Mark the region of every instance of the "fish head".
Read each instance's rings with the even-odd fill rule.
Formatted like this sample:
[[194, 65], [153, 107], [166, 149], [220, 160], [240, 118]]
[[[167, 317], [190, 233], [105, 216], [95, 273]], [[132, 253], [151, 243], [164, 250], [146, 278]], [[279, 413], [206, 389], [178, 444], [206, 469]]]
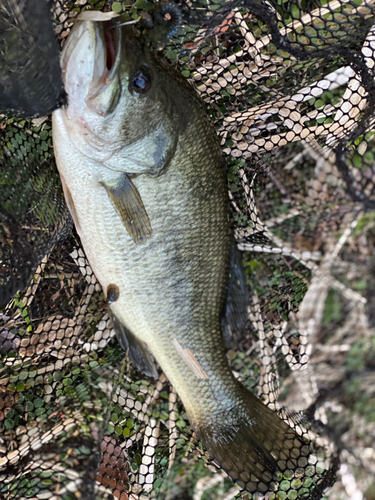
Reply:
[[68, 106], [64, 109], [66, 127], [73, 144], [90, 158], [103, 161], [115, 152], [121, 149], [158, 129], [162, 122], [164, 128], [170, 124], [169, 130], [172, 134], [176, 127], [170, 125], [173, 121], [170, 101], [162, 82], [163, 76], [152, 52], [143, 38], [137, 35], [134, 27], [124, 26], [118, 27], [111, 22], [77, 21], [69, 36], [61, 56], [61, 63], [65, 88], [68, 95]]

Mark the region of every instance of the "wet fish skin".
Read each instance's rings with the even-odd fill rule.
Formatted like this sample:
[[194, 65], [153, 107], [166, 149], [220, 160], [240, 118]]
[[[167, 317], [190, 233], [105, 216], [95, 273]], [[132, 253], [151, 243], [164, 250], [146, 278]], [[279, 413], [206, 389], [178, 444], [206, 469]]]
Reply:
[[[254, 480], [267, 489], [277, 470], [294, 467], [299, 456], [308, 453], [302, 441], [291, 428], [234, 378], [226, 357], [221, 322], [225, 309], [232, 241], [229, 224], [226, 175], [216, 134], [197, 95], [178, 72], [154, 56], [142, 39], [127, 27], [117, 30], [114, 41], [106, 41], [105, 25], [98, 23], [82, 22], [75, 25], [62, 56], [62, 65], [70, 106], [53, 114], [53, 132], [55, 152], [66, 198], [88, 259], [104, 291], [116, 289], [116, 299], [109, 304], [123, 346], [130, 345], [138, 364], [146, 374], [157, 375], [151, 361], [154, 357], [179, 394], [193, 426], [213, 456], [232, 478], [250, 491], [254, 491]], [[146, 92], [135, 90], [134, 81], [143, 86], [145, 80], [138, 76], [140, 71], [147, 81]], [[116, 59], [106, 53], [111, 50], [111, 43], [118, 47]]]

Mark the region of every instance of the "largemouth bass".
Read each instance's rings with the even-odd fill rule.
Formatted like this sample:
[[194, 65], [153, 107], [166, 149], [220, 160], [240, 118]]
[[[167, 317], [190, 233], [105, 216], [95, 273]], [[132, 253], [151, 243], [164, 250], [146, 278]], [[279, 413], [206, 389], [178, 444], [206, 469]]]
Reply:
[[231, 477], [249, 491], [266, 491], [278, 470], [294, 469], [301, 458], [307, 463], [308, 447], [292, 428], [235, 379], [228, 363], [223, 335], [223, 317], [234, 316], [227, 290], [235, 286], [233, 268], [233, 242], [229, 224], [226, 174], [216, 134], [196, 93], [179, 72], [157, 58], [144, 39], [127, 26], [117, 28], [110, 24], [84, 21], [76, 23], [63, 50], [61, 61], [69, 105], [53, 114], [53, 136], [56, 159], [67, 201], [89, 262], [104, 290], [120, 341], [141, 371], [151, 376], [157, 376], [155, 359], [180, 396], [192, 425], [212, 456]]

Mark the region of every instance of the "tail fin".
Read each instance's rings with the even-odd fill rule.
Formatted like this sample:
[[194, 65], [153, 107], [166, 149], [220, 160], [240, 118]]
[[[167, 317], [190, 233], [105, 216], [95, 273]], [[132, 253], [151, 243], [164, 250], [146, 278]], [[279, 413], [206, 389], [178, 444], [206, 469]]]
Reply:
[[274, 490], [274, 486], [278, 481], [278, 472], [292, 471], [299, 467], [307, 466], [310, 449], [310, 445], [289, 426], [273, 411], [262, 403], [256, 396], [243, 387], [243, 402], [233, 408], [228, 412], [212, 416], [203, 423], [196, 429], [200, 438], [210, 453], [212, 457], [228, 474], [241, 487], [252, 493], [258, 491], [263, 493]]

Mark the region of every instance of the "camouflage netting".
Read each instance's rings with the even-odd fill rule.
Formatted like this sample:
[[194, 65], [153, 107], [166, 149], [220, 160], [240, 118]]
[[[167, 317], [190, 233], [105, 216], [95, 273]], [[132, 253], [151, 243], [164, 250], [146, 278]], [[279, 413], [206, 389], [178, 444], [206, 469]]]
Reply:
[[[375, 316], [374, 312], [375, 264], [375, 13], [373, 0], [263, 1], [188, 0], [168, 7], [168, 18], [175, 31], [162, 52], [191, 81], [201, 95], [216, 126], [227, 161], [229, 196], [237, 243], [243, 254], [249, 285], [249, 316], [246, 337], [227, 355], [236, 376], [306, 439], [306, 447], [292, 464], [284, 460], [277, 481], [263, 483], [250, 479], [246, 493], [215, 466], [192, 432], [183, 407], [164, 374], [155, 384], [141, 378], [116, 341], [102, 292], [84, 254], [65, 205], [53, 155], [50, 117], [27, 121], [15, 116], [1, 116], [0, 127], [0, 246], [1, 250], [0, 383], [0, 499], [99, 499], [222, 500], [260, 498], [283, 500], [301, 498], [375, 499]], [[55, 29], [63, 43], [76, 15], [85, 8], [120, 11], [125, 19], [139, 19], [141, 11], [151, 11], [154, 5], [146, 0], [56, 2], [53, 6]]]

